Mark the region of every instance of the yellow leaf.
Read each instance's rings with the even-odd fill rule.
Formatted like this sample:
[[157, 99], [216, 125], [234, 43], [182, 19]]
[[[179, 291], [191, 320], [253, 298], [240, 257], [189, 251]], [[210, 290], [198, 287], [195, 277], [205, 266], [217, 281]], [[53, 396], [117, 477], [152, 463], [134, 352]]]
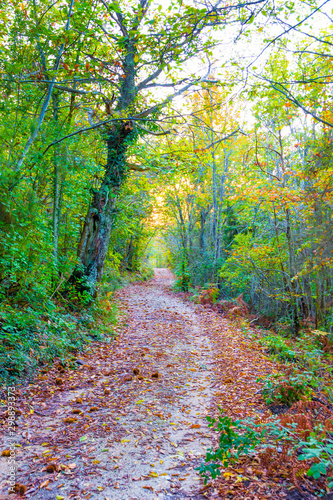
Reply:
[[121, 442], [122, 444], [126, 442], [130, 442], [130, 439], [122, 439]]
[[134, 57], [134, 61], [136, 64], [139, 60], [139, 56], [136, 54]]

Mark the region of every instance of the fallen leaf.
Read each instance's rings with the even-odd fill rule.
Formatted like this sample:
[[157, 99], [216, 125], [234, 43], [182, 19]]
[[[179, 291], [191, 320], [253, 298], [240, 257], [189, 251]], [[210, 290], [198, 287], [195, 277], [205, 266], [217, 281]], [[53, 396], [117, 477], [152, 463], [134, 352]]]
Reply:
[[64, 419], [64, 423], [71, 424], [77, 422], [77, 418], [72, 417], [68, 417]]

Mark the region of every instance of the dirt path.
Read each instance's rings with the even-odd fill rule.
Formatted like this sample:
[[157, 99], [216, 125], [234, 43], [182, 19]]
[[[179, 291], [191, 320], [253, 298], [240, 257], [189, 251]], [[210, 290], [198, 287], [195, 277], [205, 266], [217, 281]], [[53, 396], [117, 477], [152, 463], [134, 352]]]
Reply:
[[[158, 269], [150, 283], [130, 285], [116, 295], [128, 308], [127, 326], [113, 343], [96, 346], [82, 358], [86, 364], [78, 370], [60, 373], [55, 370], [37, 379], [37, 383], [20, 392], [18, 404], [24, 411], [18, 417], [17, 443], [17, 483], [27, 486], [27, 497], [44, 499], [69, 498], [113, 499], [124, 500], [204, 498], [200, 492], [203, 484], [195, 471], [211, 441], [205, 417], [209, 412], [215, 375], [210, 368], [212, 360], [212, 345], [201, 324], [201, 319], [194, 306], [169, 293], [166, 287], [172, 282], [172, 274], [167, 270]], [[8, 459], [1, 457], [3, 493], [7, 490]], [[9, 446], [5, 435], [1, 450]]]
[[[206, 489], [195, 468], [201, 464], [207, 448], [212, 447], [212, 432], [207, 426], [206, 415], [218, 416], [218, 405], [232, 418], [251, 416], [264, 419], [269, 412], [260, 395], [260, 383], [256, 380], [279, 366], [268, 359], [264, 350], [252, 338], [260, 333], [249, 329], [245, 324], [228, 321], [210, 308], [185, 301], [183, 297], [171, 292], [172, 275], [168, 270], [156, 269], [154, 278], [147, 283], [133, 284], [116, 293], [116, 297], [126, 313], [120, 324], [118, 338], [107, 343], [95, 342], [80, 358], [80, 367], [75, 370], [61, 368], [57, 363], [44, 374], [38, 375], [32, 385], [16, 388], [16, 436], [10, 441], [6, 412], [0, 413], [0, 451], [7, 453], [11, 444], [16, 443], [17, 486], [26, 498], [49, 500], [134, 500], [199, 499], [271, 500], [299, 498], [290, 485], [291, 469], [280, 467], [278, 477], [271, 478], [258, 457], [243, 457], [227, 469], [221, 469], [221, 478]], [[0, 498], [14, 499], [16, 495], [8, 495], [10, 459], [2, 455], [0, 459]]]

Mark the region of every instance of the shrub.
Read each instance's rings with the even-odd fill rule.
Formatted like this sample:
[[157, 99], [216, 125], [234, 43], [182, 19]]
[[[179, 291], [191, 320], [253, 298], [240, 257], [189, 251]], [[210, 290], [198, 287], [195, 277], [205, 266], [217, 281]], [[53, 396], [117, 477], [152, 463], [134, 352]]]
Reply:
[[265, 335], [259, 342], [260, 344], [265, 346], [270, 354], [272, 354], [277, 360], [281, 361], [285, 361], [292, 362], [296, 360], [298, 355], [296, 351], [289, 346], [286, 340], [278, 335]]
[[200, 304], [215, 304], [217, 299], [219, 295], [219, 289], [213, 284], [208, 284], [206, 288], [202, 290], [200, 294], [199, 299]]
[[[304, 398], [310, 398], [313, 392], [313, 388], [318, 386], [318, 382], [311, 372], [300, 371], [296, 369], [291, 368], [285, 373], [275, 373], [268, 375], [264, 381], [264, 386], [262, 392], [263, 398], [267, 404], [276, 403], [280, 403], [290, 405]], [[258, 379], [257, 381], [262, 381], [262, 379]]]
[[110, 303], [107, 297], [102, 295], [88, 308], [82, 308], [80, 312], [70, 313], [63, 305], [50, 302], [44, 304], [45, 310], [35, 310], [30, 307], [20, 309], [7, 303], [1, 304], [0, 315], [0, 380], [6, 383], [12, 380], [29, 377], [37, 368], [49, 363], [55, 358], [59, 358], [62, 362], [66, 362], [68, 354], [82, 349], [94, 339], [102, 339], [104, 335], [112, 335], [112, 327], [116, 321], [116, 308], [114, 304]]
[[[333, 423], [322, 416], [324, 406], [319, 403], [297, 403], [290, 411], [288, 415], [282, 418], [274, 417], [264, 423], [252, 418], [241, 419], [233, 421], [230, 417], [223, 415], [223, 410], [219, 408], [221, 414], [217, 420], [207, 416], [210, 427], [219, 433], [219, 444], [215, 450], [209, 449], [206, 454], [205, 461], [198, 469], [206, 484], [210, 477], [214, 479], [221, 474], [220, 467], [227, 467], [232, 463], [238, 461], [240, 457], [257, 455], [261, 464], [267, 471], [268, 475], [279, 474], [280, 466], [288, 467], [290, 478], [296, 487], [300, 487], [297, 475], [301, 471], [317, 480], [322, 478], [328, 482], [326, 488], [333, 488], [333, 443], [331, 435], [333, 428]], [[322, 482], [317, 484], [317, 490], [326, 485]], [[319, 496], [326, 491], [322, 488]], [[304, 461], [308, 462], [302, 465]]]

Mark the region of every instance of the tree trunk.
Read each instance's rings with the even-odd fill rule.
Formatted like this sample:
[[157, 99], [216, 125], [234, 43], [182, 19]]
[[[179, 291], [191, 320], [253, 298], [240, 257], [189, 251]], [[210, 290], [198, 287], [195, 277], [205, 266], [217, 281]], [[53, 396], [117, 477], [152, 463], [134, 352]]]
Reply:
[[115, 207], [116, 199], [122, 185], [126, 178], [127, 172], [125, 156], [127, 150], [132, 129], [131, 124], [127, 122], [115, 127], [107, 133], [107, 161], [104, 178], [99, 190], [94, 192], [93, 199], [87, 214], [78, 247], [78, 257], [80, 262], [79, 266], [75, 269], [70, 280], [81, 291], [87, 291], [94, 297], [96, 293], [95, 287], [97, 282], [101, 280], [105, 259], [107, 254], [111, 231], [115, 216], [116, 211]]
[[[59, 240], [61, 217], [61, 209], [63, 192], [63, 188], [65, 176], [62, 163], [61, 155], [61, 151], [55, 151], [54, 158], [54, 178], [53, 185], [54, 183], [53, 213], [52, 228], [53, 250], [53, 256], [55, 269], [58, 274], [58, 262], [59, 244]], [[53, 116], [55, 128], [57, 128], [58, 124], [59, 102], [59, 96], [57, 92], [52, 95], [53, 107]]]
[[207, 212], [202, 208], [201, 207], [200, 218], [200, 224], [199, 243], [200, 249], [202, 253], [203, 256], [205, 252], [205, 225], [207, 216]]
[[54, 192], [53, 215], [53, 250], [54, 264], [56, 269], [58, 269], [58, 257], [59, 237], [60, 227], [61, 211], [61, 207], [63, 184], [63, 176], [60, 172], [59, 159], [55, 154], [54, 163]]

